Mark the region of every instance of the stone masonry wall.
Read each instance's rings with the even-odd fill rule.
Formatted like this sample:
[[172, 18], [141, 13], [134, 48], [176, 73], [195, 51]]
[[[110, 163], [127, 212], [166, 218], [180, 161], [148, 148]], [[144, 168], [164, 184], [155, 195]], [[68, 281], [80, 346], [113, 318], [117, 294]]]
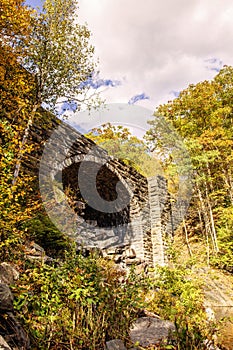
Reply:
[[[42, 145], [50, 138], [54, 131], [59, 127], [59, 132], [47, 150], [46, 161], [40, 163], [40, 176], [46, 180], [60, 182], [60, 193], [56, 194], [56, 208], [58, 216], [63, 217], [60, 223], [63, 228], [68, 227], [70, 211], [66, 216], [64, 197], [62, 193], [64, 189], [70, 187], [76, 194], [74, 201], [77, 206], [71, 209], [75, 211], [76, 221], [72, 228], [71, 232], [66, 231], [66, 234], [70, 234], [79, 244], [86, 243], [91, 247], [95, 246], [110, 252], [112, 255], [114, 251], [122, 252], [131, 249], [130, 256], [145, 262], [151, 266], [166, 263], [166, 254], [165, 237], [172, 236], [177, 220], [173, 216], [170, 197], [167, 191], [166, 180], [160, 176], [148, 179], [139, 174], [136, 170], [127, 166], [120, 161], [108, 156], [107, 152], [96, 145], [73, 128], [51, 116], [49, 124], [45, 118], [41, 124], [33, 124], [31, 132], [32, 140], [39, 145], [37, 151], [29, 157], [26, 166], [38, 169], [40, 159], [43, 149]], [[83, 199], [79, 191], [77, 174], [83, 161], [93, 164], [102, 162], [102, 166], [98, 176], [97, 187], [98, 192], [107, 200], [112, 201], [116, 192], [113, 185], [120, 181], [123, 185], [122, 197], [128, 194], [132, 197], [127, 206], [122, 210], [116, 213], [105, 214], [100, 211], [92, 209]], [[92, 178], [91, 169], [85, 174], [87, 188], [91, 182]], [[61, 199], [57, 199], [61, 195]]]

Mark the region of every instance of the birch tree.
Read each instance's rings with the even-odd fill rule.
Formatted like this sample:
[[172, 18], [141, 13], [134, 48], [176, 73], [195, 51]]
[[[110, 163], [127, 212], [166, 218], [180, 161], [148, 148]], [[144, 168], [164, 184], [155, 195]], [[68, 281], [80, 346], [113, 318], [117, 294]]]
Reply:
[[82, 103], [90, 103], [90, 99], [87, 95], [88, 88], [85, 85], [85, 81], [92, 76], [95, 66], [93, 62], [93, 48], [89, 43], [90, 33], [86, 27], [77, 23], [78, 4], [77, 0], [45, 0], [43, 6], [42, 12], [34, 12], [31, 18], [31, 33], [30, 40], [26, 49], [26, 54], [23, 60], [24, 67], [34, 77], [34, 88], [32, 96], [30, 100], [31, 109], [28, 115], [28, 121], [25, 129], [14, 175], [14, 184], [18, 177], [22, 158], [23, 150], [28, 139], [29, 131], [38, 110], [43, 103], [45, 107], [51, 111], [56, 113], [56, 105], [60, 99], [64, 99], [68, 102], [75, 101], [78, 109]]

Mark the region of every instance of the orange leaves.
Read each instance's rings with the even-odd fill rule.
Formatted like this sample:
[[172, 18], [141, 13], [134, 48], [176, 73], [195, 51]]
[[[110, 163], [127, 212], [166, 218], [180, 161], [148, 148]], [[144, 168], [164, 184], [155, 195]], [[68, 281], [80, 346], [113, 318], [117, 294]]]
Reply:
[[22, 59], [23, 51], [25, 51], [26, 43], [30, 33], [31, 14], [31, 10], [25, 6], [21, 0], [1, 0], [0, 7], [0, 110], [5, 112], [13, 114], [20, 109], [25, 106], [25, 100], [30, 94], [33, 85], [32, 77], [31, 79], [19, 63]]
[[16, 42], [19, 37], [25, 39], [29, 35], [29, 31], [30, 15], [33, 12], [23, 4], [23, 1], [19, 0], [1, 0], [0, 9], [0, 30], [2, 38], [2, 42], [9, 43]]
[[29, 103], [30, 96], [32, 95], [34, 86], [33, 78], [29, 76], [25, 69], [20, 66], [17, 60], [17, 55], [14, 53], [7, 47], [0, 46], [0, 63], [1, 61], [0, 70], [0, 113], [4, 115], [8, 119], [12, 121], [14, 120], [14, 124], [18, 124], [16, 123], [26, 117], [24, 115], [24, 110], [29, 108], [30, 104]]

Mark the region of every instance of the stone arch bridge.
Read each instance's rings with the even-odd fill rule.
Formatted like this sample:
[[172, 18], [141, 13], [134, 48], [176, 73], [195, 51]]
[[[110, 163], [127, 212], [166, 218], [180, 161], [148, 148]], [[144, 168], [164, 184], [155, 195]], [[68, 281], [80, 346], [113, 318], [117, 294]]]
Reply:
[[[43, 143], [43, 146], [36, 155], [30, 154], [29, 159], [31, 166], [39, 168], [40, 188], [45, 206], [48, 214], [52, 220], [61, 230], [75, 239], [77, 243], [85, 246], [98, 247], [108, 252], [119, 251], [130, 248], [133, 256], [151, 266], [162, 265], [166, 263], [166, 238], [172, 239], [175, 231], [182, 217], [182, 210], [178, 210], [171, 202], [171, 197], [167, 189], [167, 181], [161, 176], [146, 178], [133, 169], [122, 162], [109, 156], [106, 151], [95, 145], [93, 141], [88, 139], [67, 124], [60, 121], [54, 117], [50, 118], [50, 124], [45, 119], [33, 125], [31, 129], [31, 138], [33, 142]], [[65, 190], [72, 194], [69, 201], [64, 194]], [[82, 173], [81, 180], [81, 191], [80, 188], [80, 172]], [[105, 208], [100, 207], [103, 203], [108, 206]], [[95, 194], [88, 198], [89, 193]]]

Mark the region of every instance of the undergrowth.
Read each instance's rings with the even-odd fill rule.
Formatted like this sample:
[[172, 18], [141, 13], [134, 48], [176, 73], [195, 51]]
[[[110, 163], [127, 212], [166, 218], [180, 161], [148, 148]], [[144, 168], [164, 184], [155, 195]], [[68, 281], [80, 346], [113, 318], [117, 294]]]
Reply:
[[15, 297], [15, 308], [18, 312], [19, 317], [30, 335], [32, 345], [32, 349], [82, 349], [99, 350], [104, 348], [104, 343], [109, 339], [120, 338], [127, 342], [129, 335], [129, 328], [135, 318], [141, 302], [138, 296], [140, 286], [139, 279], [132, 273], [122, 282], [126, 275], [120, 270], [116, 270], [113, 263], [93, 256], [85, 258], [72, 252], [67, 255], [63, 262], [50, 266], [40, 263], [29, 264], [21, 275], [20, 281], [14, 289]]
[[52, 350], [68, 349], [93, 350], [99, 350], [104, 349], [104, 344], [111, 339], [120, 338], [129, 346], [129, 335], [130, 327], [138, 315], [139, 310], [146, 309], [157, 314], [163, 319], [171, 320], [175, 326], [175, 330], [166, 344], [161, 344], [160, 349], [178, 349], [183, 350], [206, 349], [205, 341], [212, 338], [215, 329], [215, 325], [207, 321], [205, 311], [203, 307], [203, 296], [200, 282], [186, 266], [159, 267], [148, 276], [137, 276], [132, 269], [128, 274], [116, 267], [113, 262], [96, 256], [92, 254], [87, 258], [76, 254], [75, 249], [66, 254], [64, 259], [59, 261], [55, 260], [52, 265], [47, 265], [41, 262], [27, 263], [18, 283], [13, 289], [15, 296], [15, 308], [31, 339], [31, 349]]

